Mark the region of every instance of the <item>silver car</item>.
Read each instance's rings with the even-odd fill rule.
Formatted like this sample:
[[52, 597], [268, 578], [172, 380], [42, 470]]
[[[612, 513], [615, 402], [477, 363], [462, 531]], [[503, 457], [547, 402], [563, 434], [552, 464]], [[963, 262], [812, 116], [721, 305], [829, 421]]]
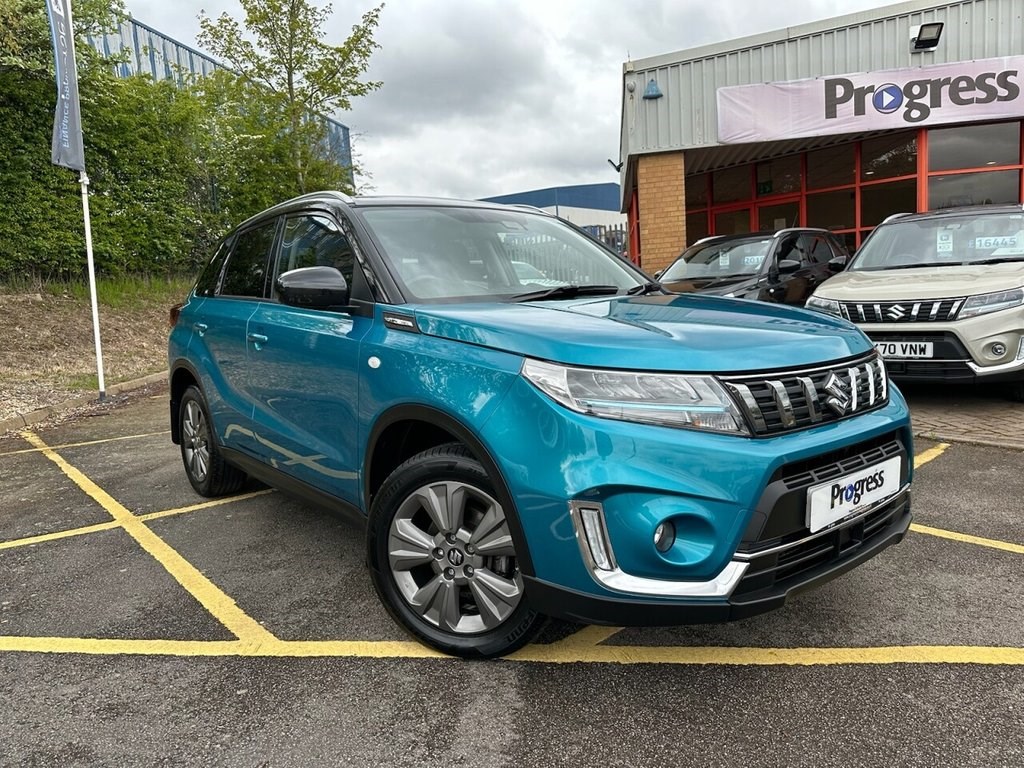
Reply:
[[856, 254], [847, 270], [823, 283], [809, 300], [806, 307], [849, 319], [866, 332], [884, 358], [891, 376], [897, 380], [966, 383], [1007, 382], [1015, 399], [1024, 399], [1024, 207], [1008, 206], [980, 206], [892, 216], [873, 231]]

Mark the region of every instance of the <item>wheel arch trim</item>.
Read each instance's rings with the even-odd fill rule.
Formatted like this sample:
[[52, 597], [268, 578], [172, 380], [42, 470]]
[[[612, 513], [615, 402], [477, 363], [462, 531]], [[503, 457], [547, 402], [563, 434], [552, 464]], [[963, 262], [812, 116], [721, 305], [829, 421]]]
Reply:
[[372, 461], [380, 438], [390, 426], [403, 421], [422, 421], [443, 429], [453, 435], [468, 448], [481, 463], [495, 486], [499, 499], [509, 512], [506, 516], [515, 541], [520, 570], [524, 575], [535, 576], [527, 540], [520, 520], [518, 508], [505, 479], [491, 452], [477, 434], [469, 427], [449, 414], [430, 405], [407, 403], [393, 406], [381, 413], [374, 422], [369, 434], [363, 461], [363, 481], [362, 485], [363, 505], [368, 513], [371, 499], [370, 486]]

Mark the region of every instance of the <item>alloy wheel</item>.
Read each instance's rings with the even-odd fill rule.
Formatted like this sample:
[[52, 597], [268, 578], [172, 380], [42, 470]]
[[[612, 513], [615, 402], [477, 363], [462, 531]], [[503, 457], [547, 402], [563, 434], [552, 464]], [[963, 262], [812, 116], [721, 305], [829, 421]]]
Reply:
[[406, 497], [391, 520], [388, 539], [388, 561], [391, 574], [403, 599], [422, 619], [444, 631], [465, 634], [483, 632], [500, 626], [517, 607], [523, 595], [523, 582], [518, 567], [512, 538], [502, 506], [489, 494], [471, 485], [456, 481], [444, 481], [421, 486]]

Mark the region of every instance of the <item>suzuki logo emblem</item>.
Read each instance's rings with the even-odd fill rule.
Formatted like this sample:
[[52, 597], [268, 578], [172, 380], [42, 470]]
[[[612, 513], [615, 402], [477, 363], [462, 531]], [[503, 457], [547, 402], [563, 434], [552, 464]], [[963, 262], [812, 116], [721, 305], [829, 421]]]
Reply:
[[902, 306], [897, 304], [886, 310], [886, 315], [892, 320], [897, 321], [906, 316], [906, 312]]
[[846, 414], [851, 404], [851, 384], [849, 380], [834, 372], [829, 375], [823, 387], [824, 391], [828, 396], [825, 401], [826, 405], [832, 409], [838, 416], [842, 416]]

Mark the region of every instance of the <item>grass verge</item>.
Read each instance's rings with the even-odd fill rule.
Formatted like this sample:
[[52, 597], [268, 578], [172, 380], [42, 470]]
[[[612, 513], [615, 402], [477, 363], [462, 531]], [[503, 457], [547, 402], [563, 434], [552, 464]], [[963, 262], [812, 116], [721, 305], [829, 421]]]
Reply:
[[[84, 282], [32, 282], [0, 284], [0, 337], [6, 341], [0, 348], [0, 420], [98, 390], [89, 286]], [[165, 369], [169, 308], [184, 298], [191, 286], [192, 278], [118, 277], [97, 280], [97, 295], [105, 377], [107, 384], [130, 380]]]

